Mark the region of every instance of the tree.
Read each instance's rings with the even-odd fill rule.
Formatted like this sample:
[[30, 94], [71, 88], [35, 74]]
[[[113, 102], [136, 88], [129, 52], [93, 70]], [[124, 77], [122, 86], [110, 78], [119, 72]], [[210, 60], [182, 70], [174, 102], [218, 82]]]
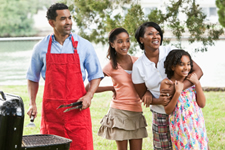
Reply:
[[225, 16], [225, 1], [223, 0], [216, 0], [216, 6], [217, 6], [219, 10], [218, 11], [219, 21], [222, 26], [225, 27], [225, 18], [224, 20]]
[[[134, 47], [137, 43], [134, 37], [135, 32], [139, 25], [147, 21], [152, 21], [158, 23], [164, 31], [167, 30], [171, 30], [172, 33], [176, 38], [178, 42], [177, 46], [182, 48], [181, 42], [181, 38], [185, 32], [189, 32], [190, 35], [188, 39], [189, 43], [202, 42], [203, 46], [200, 50], [205, 52], [207, 49], [207, 45], [213, 45], [215, 40], [219, 39], [219, 36], [224, 33], [223, 29], [219, 28], [214, 24], [207, 24], [203, 22], [206, 17], [199, 6], [194, 0], [170, 0], [170, 3], [166, 6], [166, 10], [164, 13], [162, 10], [156, 9], [153, 10], [147, 15], [143, 13], [143, 9], [137, 0], [74, 0], [68, 4], [72, 13], [74, 19], [79, 29], [78, 34], [91, 41], [96, 43], [100, 43], [105, 44], [107, 41], [107, 35], [113, 28], [120, 27], [124, 27], [130, 34], [132, 42], [133, 40]], [[179, 15], [184, 14], [187, 19], [183, 20], [180, 20]], [[165, 39], [164, 44], [170, 43], [170, 39]], [[136, 51], [133, 48], [131, 53]]]
[[34, 21], [32, 17], [37, 11], [39, 9], [45, 4], [46, 6], [46, 1], [42, 0], [0, 0], [1, 5], [0, 6], [0, 37], [4, 37], [21, 36], [30, 36], [35, 34], [37, 32], [33, 28]]

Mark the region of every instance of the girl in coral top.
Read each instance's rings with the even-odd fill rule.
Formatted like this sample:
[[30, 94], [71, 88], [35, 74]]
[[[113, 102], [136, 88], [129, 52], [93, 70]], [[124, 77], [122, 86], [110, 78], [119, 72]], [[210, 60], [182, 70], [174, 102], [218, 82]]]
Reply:
[[112, 98], [109, 111], [103, 118], [101, 121], [101, 126], [99, 130], [98, 135], [110, 140], [116, 140], [118, 150], [127, 150], [128, 142], [130, 146], [130, 150], [142, 150], [142, 138], [148, 137], [146, 128], [147, 124], [145, 118], [142, 113], [141, 101], [136, 92], [132, 82], [131, 76], [133, 63], [137, 60], [137, 57], [130, 56], [128, 53], [130, 46], [130, 40], [128, 32], [123, 28], [116, 28], [110, 32], [109, 37], [109, 47], [107, 57], [109, 61], [103, 69], [104, 75], [111, 77], [113, 83], [113, 87], [99, 87], [96, 92], [115, 91], [116, 95]]

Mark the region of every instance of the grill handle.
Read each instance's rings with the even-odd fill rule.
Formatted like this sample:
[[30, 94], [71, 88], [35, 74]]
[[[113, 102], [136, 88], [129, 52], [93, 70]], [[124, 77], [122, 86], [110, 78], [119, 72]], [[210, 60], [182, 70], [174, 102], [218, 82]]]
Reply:
[[3, 99], [6, 100], [6, 99], [5, 95], [3, 91], [0, 91], [0, 93]]

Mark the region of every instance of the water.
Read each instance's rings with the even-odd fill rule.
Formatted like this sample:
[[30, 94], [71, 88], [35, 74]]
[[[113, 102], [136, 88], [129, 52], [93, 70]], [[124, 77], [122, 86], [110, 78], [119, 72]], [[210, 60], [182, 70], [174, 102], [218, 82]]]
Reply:
[[30, 58], [34, 44], [38, 42], [36, 41], [8, 41], [6, 42], [0, 42], [0, 69], [1, 67], [0, 74], [0, 85], [25, 85], [27, 82], [25, 78], [25, 74], [29, 64]]
[[[5, 41], [0, 43], [0, 85], [26, 85], [27, 81], [25, 77], [27, 69], [29, 65], [30, 59], [32, 53], [32, 49], [35, 43], [39, 42], [37, 41]], [[188, 50], [191, 54], [194, 61], [203, 69], [204, 75], [201, 79], [202, 86], [206, 87], [225, 87], [225, 80], [222, 79], [225, 77], [225, 50], [224, 52], [225, 41], [220, 40], [220, 41], [215, 42], [215, 46], [208, 47], [208, 52], [203, 52], [205, 53], [200, 52], [196, 53], [194, 52], [194, 48], [199, 46], [199, 43], [196, 43], [190, 46], [185, 40], [182, 44], [186, 46], [185, 50]], [[107, 62], [106, 56], [107, 50], [107, 46], [103, 46], [99, 44], [97, 45], [93, 44], [100, 61], [102, 68]], [[101, 85], [111, 84], [111, 79], [107, 78], [102, 81]], [[136, 55], [141, 56], [141, 51]], [[44, 84], [43, 80], [41, 80], [41, 84]]]

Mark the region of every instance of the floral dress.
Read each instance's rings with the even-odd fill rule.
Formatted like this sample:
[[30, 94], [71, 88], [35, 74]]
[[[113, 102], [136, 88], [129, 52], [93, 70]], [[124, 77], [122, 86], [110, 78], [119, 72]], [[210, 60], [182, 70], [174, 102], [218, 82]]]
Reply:
[[182, 91], [177, 103], [175, 109], [169, 116], [170, 127], [171, 137], [173, 148], [173, 149], [178, 150], [207, 150], [208, 148], [208, 142], [205, 125], [203, 114], [201, 109], [198, 105], [196, 101], [196, 95], [195, 86], [194, 86]]

